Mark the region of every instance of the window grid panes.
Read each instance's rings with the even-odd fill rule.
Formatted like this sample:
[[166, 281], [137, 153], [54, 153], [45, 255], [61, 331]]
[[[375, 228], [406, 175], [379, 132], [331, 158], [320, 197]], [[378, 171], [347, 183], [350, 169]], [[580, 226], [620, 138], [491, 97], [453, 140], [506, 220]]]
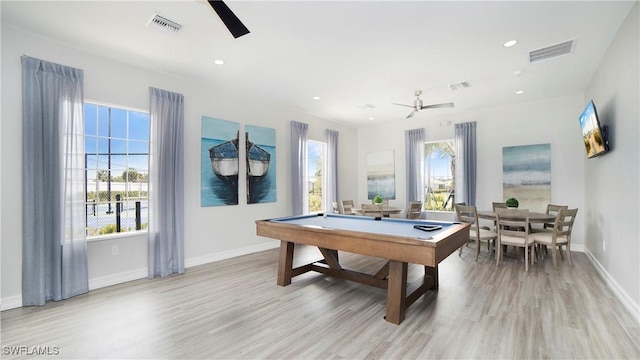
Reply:
[[86, 222], [87, 236], [91, 237], [120, 232], [126, 232], [146, 229], [148, 224], [148, 185], [149, 117], [148, 113], [90, 103], [84, 103], [85, 127], [85, 173], [86, 195]]
[[453, 140], [445, 140], [425, 143], [425, 161], [424, 165], [425, 173], [424, 175], [425, 191], [424, 209], [428, 211], [454, 211], [455, 195], [453, 190], [455, 182], [455, 152]]

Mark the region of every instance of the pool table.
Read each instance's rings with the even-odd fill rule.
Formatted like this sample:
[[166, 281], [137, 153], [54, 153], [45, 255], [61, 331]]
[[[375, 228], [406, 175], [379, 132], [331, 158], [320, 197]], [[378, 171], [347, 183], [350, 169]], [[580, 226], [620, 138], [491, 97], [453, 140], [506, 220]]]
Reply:
[[[313, 214], [256, 221], [257, 235], [281, 240], [279, 259], [277, 285], [284, 286], [290, 285], [293, 277], [311, 271], [382, 288], [387, 290], [386, 321], [399, 325], [404, 319], [406, 309], [429, 289], [438, 290], [438, 264], [461, 246], [469, 241], [469, 224], [434, 221], [414, 220], [333, 214]], [[374, 274], [365, 274], [343, 268], [339, 262], [338, 251], [343, 251], [387, 259], [386, 264]], [[293, 268], [294, 243], [317, 246], [325, 259]], [[425, 275], [422, 283], [407, 289], [407, 268], [409, 263], [424, 265]], [[414, 227], [427, 225], [437, 228], [426, 231]]]

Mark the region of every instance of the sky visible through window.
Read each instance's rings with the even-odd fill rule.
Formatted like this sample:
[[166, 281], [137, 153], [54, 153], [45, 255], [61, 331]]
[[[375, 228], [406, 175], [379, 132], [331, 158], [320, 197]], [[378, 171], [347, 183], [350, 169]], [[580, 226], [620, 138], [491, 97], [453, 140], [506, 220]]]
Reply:
[[[84, 110], [85, 120], [85, 152], [87, 156], [87, 179], [95, 179], [98, 170], [106, 170], [110, 168], [112, 176], [119, 176], [128, 169], [133, 169], [146, 174], [148, 166], [149, 136], [149, 117], [147, 113], [86, 103]], [[128, 157], [127, 154], [142, 154]], [[109, 146], [111, 155], [109, 160]]]
[[310, 178], [314, 177], [318, 168], [318, 166], [322, 164], [323, 152], [323, 143], [314, 141], [308, 141], [308, 147], [307, 145], [308, 152], [307, 157], [308, 155], [308, 173]]
[[[437, 178], [452, 177], [451, 170], [451, 158], [448, 156], [442, 156], [440, 150], [431, 154], [430, 162], [432, 171], [431, 176]], [[429, 164], [429, 160], [425, 158], [425, 172]]]

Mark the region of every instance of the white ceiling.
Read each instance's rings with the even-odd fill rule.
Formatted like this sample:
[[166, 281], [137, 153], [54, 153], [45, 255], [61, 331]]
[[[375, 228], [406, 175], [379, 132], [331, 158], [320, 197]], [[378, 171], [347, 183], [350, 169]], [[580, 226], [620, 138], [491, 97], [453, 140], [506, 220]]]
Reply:
[[[326, 119], [355, 126], [402, 119], [412, 110], [391, 103], [413, 104], [415, 90], [423, 90], [423, 104], [454, 102], [455, 108], [425, 110], [417, 114], [415, 118], [578, 93], [584, 90], [616, 32], [633, 5], [633, 1], [531, 1], [469, 1], [226, 1], [228, 5], [249, 29], [250, 33], [235, 40], [205, 1], [2, 1], [2, 23], [38, 33], [94, 54], [162, 72], [210, 82], [246, 98], [249, 106], [252, 98], [260, 97], [283, 108], [294, 109]], [[536, 64], [528, 64], [528, 51], [576, 39], [573, 54]], [[155, 12], [185, 26], [178, 36], [159, 32], [145, 25]], [[471, 82], [471, 87], [452, 92], [447, 85], [463, 81]], [[515, 47], [505, 48], [502, 44], [511, 38], [519, 41]], [[224, 59], [225, 65], [213, 65], [214, 59]], [[514, 70], [522, 70], [522, 75], [514, 77]], [[515, 90], [525, 90], [524, 95], [516, 95]]]

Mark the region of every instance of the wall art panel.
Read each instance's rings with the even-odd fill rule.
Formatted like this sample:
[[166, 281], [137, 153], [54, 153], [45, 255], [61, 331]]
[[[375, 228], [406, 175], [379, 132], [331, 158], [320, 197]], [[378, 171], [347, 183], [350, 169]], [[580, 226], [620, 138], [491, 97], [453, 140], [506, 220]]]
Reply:
[[232, 205], [238, 205], [239, 147], [239, 139], [240, 123], [203, 116], [202, 115], [201, 136], [201, 207]]
[[276, 187], [276, 144], [275, 129], [249, 125], [245, 126], [246, 165], [247, 204], [276, 202], [277, 198]]

